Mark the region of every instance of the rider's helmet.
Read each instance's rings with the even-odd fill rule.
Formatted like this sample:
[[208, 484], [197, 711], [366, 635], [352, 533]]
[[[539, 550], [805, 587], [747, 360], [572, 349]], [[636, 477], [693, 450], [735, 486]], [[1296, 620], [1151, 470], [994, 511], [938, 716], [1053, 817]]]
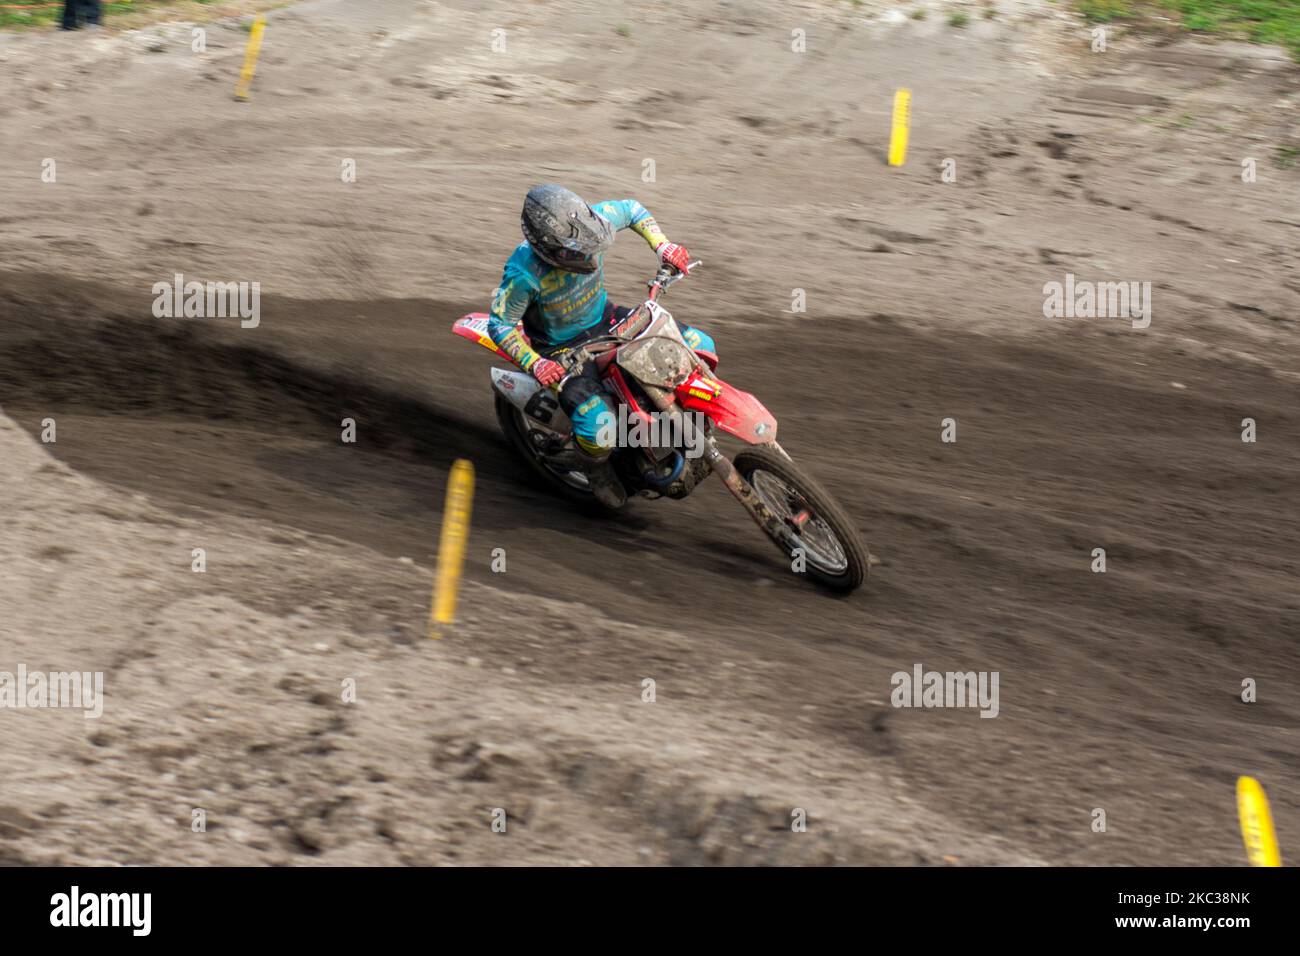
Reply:
[[526, 195], [521, 216], [522, 233], [533, 251], [547, 264], [566, 271], [591, 274], [597, 269], [600, 255], [614, 243], [614, 230], [612, 224], [598, 214], [577, 194], [557, 184], [544, 184], [533, 187]]

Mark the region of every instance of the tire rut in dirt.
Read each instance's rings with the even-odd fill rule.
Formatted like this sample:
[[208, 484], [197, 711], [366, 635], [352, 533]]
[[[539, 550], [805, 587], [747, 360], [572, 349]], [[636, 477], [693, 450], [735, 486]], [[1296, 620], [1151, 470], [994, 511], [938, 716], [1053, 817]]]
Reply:
[[[651, 659], [666, 600], [700, 610], [695, 640], [716, 660], [742, 648], [772, 662], [772, 673], [756, 680], [751, 706], [786, 707], [793, 732], [850, 746], [906, 778], [910, 793], [978, 830], [989, 826], [1044, 853], [1082, 862], [1238, 862], [1241, 848], [1231, 828], [1231, 781], [1239, 767], [1266, 777], [1281, 791], [1298, 788], [1300, 706], [1294, 690], [1300, 529], [1289, 491], [1300, 465], [1300, 428], [1294, 384], [1256, 368], [1185, 355], [1105, 334], [1046, 337], [1029, 347], [973, 337], [926, 338], [895, 324], [819, 321], [817, 339], [837, 346], [801, 356], [798, 376], [772, 375], [791, 355], [791, 331], [754, 325], [722, 342], [726, 379], [755, 390], [781, 422], [784, 446], [838, 498], [881, 558], [868, 586], [839, 601], [795, 578], [720, 486], [597, 521], [534, 486], [495, 426], [486, 370], [447, 329], [463, 304], [280, 302], [257, 338], [194, 331], [104, 307], [62, 279], [33, 292], [34, 278], [14, 296], [0, 284], [0, 397], [8, 414], [35, 435], [46, 415], [59, 419], [59, 442], [48, 450], [86, 473], [175, 507], [255, 516], [266, 523], [334, 535], [391, 555], [427, 559], [435, 539], [446, 467], [458, 456], [474, 459], [478, 476], [469, 575], [513, 592], [574, 600], [644, 626], [647, 667], [663, 673], [673, 662]], [[890, 673], [915, 664], [1002, 672], [1006, 698], [998, 721], [888, 708]], [[1126, 808], [1114, 839], [1079, 841], [1079, 799]], [[622, 669], [593, 646], [571, 660], [570, 677], [603, 682]], [[1245, 708], [1226, 675], [1250, 676], [1271, 693]], [[1236, 428], [1247, 412], [1262, 423], [1260, 444], [1244, 447]], [[486, 555], [497, 545], [509, 550], [509, 575], [491, 575]], [[356, 446], [339, 442], [339, 420], [350, 413], [359, 421]], [[1111, 561], [1106, 575], [1089, 573], [1089, 552], [1104, 545]], [[960, 440], [948, 446], [938, 438], [943, 417], [958, 421]], [[1279, 828], [1296, 825], [1295, 811], [1280, 805]]]

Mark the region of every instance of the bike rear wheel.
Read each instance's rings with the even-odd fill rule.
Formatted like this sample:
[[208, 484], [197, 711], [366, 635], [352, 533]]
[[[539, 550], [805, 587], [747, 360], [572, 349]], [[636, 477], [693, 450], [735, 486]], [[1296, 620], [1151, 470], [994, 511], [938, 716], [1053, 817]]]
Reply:
[[525, 413], [498, 392], [495, 396], [495, 406], [499, 424], [512, 448], [527, 461], [533, 472], [545, 485], [564, 497], [576, 502], [595, 504], [595, 499], [588, 485], [585, 473], [579, 468], [564, 470], [550, 466], [539, 452], [533, 442], [532, 434], [543, 430], [542, 425], [534, 425]]

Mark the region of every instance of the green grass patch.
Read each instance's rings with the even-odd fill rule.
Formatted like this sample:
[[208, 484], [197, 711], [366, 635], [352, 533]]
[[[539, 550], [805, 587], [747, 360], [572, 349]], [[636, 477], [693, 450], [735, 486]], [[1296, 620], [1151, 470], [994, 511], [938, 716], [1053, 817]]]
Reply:
[[1300, 0], [1077, 0], [1076, 7], [1085, 18], [1096, 23], [1124, 22], [1139, 26], [1157, 26], [1156, 17], [1168, 18], [1189, 31], [1283, 46], [1300, 62]]
[[[232, 4], [221, 0], [110, 0], [101, 4], [103, 26], [119, 28], [134, 28], [170, 19], [210, 20], [218, 16], [263, 10], [283, 4], [284, 0], [241, 0]], [[62, 21], [63, 3], [50, 0], [0, 0], [0, 28], [49, 28], [58, 26]]]
[[[49, 0], [0, 0], [0, 27], [14, 27], [43, 26], [61, 23], [64, 3], [60, 2], [53, 3]], [[101, 4], [102, 14], [105, 19], [112, 15], [138, 10], [141, 4], [130, 2], [108, 2]]]
[[1134, 18], [1136, 12], [1128, 0], [1080, 0], [1079, 9], [1085, 18], [1093, 22], [1106, 23], [1118, 20], [1129, 20]]

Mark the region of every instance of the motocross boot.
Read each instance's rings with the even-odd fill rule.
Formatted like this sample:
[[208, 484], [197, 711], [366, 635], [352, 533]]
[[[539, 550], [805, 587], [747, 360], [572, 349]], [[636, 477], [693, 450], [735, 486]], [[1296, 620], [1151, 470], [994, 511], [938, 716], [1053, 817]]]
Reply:
[[627, 501], [626, 491], [613, 469], [611, 455], [607, 454], [599, 457], [590, 455], [580, 450], [579, 457], [593, 495], [600, 504], [611, 510], [621, 508]]

